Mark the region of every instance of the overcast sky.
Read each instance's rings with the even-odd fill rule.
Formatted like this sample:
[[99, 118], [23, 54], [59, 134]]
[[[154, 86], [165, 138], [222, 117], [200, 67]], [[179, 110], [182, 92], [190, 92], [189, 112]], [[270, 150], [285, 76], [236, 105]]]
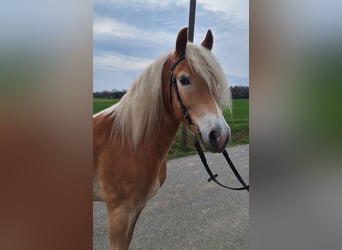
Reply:
[[[188, 26], [189, 0], [94, 0], [94, 20], [93, 24], [94, 40], [93, 46], [94, 62], [94, 82], [93, 87], [94, 91], [118, 89], [128, 89], [132, 82], [143, 70], [149, 64], [161, 55], [174, 49], [176, 35], [181, 28]], [[214, 39], [213, 52], [222, 66], [230, 85], [248, 85], [249, 79], [249, 0], [232, 0], [228, 1], [216, 0], [197, 0], [195, 26], [194, 43], [200, 44], [209, 28], [213, 31]]]

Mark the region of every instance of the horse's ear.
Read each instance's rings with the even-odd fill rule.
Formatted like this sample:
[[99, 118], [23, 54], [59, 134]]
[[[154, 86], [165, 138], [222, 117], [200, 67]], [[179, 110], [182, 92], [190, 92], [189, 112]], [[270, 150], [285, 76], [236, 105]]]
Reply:
[[181, 29], [178, 34], [177, 36], [176, 45], [176, 54], [177, 56], [181, 56], [185, 54], [186, 46], [188, 38], [188, 28], [184, 27], [186, 28]]
[[213, 45], [213, 36], [211, 31], [210, 28], [207, 32], [205, 39], [202, 41], [201, 45], [206, 48], [210, 50], [212, 49]]

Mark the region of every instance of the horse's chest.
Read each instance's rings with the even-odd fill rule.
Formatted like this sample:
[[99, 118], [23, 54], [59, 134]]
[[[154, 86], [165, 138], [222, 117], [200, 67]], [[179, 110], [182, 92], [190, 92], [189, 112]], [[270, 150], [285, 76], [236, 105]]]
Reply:
[[148, 185], [148, 189], [146, 197], [147, 199], [148, 200], [154, 196], [157, 192], [163, 183], [165, 179], [166, 173], [166, 163], [162, 162], [164, 163], [159, 163], [156, 169], [158, 170], [151, 176], [153, 176], [150, 180]]
[[147, 196], [148, 201], [151, 198], [156, 194], [160, 187], [160, 181], [158, 176], [150, 186]]

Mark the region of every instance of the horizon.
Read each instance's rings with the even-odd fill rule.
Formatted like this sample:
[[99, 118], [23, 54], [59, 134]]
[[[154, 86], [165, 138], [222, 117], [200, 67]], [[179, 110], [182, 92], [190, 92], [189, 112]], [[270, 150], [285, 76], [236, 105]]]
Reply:
[[[110, 89], [96, 90], [97, 91], [93, 90], [93, 93], [106, 92], [104, 91], [110, 92], [114, 92], [112, 93], [119, 92], [127, 92], [130, 90], [128, 89], [120, 89], [112, 88], [114, 89]], [[238, 87], [249, 88], [249, 85], [231, 85], [227, 87], [231, 88]]]

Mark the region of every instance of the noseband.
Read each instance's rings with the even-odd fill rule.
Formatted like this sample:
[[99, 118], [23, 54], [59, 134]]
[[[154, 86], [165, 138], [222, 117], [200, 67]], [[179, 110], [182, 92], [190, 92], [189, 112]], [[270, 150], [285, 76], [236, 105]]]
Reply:
[[172, 101], [172, 88], [174, 89], [177, 100], [182, 113], [189, 126], [195, 128], [195, 131], [193, 131], [194, 137], [194, 145], [207, 172], [209, 176], [208, 182], [212, 181], [212, 180], [220, 186], [228, 189], [235, 190], [247, 190], [249, 193], [249, 185], [246, 185], [244, 181], [238, 172], [231, 160], [226, 150], [223, 151], [223, 154], [227, 162], [231, 168], [234, 174], [239, 181], [243, 187], [230, 187], [222, 184], [216, 179], [219, 174], [213, 174], [208, 164], [202, 149], [198, 140], [201, 139], [199, 127], [192, 120], [184, 104], [181, 99], [178, 88], [177, 83], [176, 77], [175, 77], [173, 72], [176, 67], [181, 61], [185, 60], [185, 55], [181, 55], [179, 59], [171, 64], [170, 75], [169, 88], [169, 100], [170, 108], [171, 112], [174, 112]]

